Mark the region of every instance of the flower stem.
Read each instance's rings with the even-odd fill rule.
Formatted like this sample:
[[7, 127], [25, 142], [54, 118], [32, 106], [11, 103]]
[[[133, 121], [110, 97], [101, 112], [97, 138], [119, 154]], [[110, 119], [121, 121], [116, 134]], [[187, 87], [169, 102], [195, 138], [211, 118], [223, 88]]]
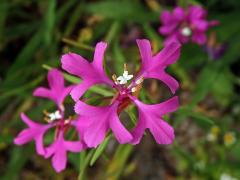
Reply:
[[[91, 149], [88, 153], [86, 157], [85, 154], [83, 154], [82, 159], [80, 155], [80, 164], [79, 173], [78, 180], [84, 180], [85, 178], [85, 172], [88, 165], [90, 161], [92, 156], [93, 156], [94, 150], [95, 149]], [[86, 153], [84, 152], [83, 152], [80, 154], [84, 153]]]

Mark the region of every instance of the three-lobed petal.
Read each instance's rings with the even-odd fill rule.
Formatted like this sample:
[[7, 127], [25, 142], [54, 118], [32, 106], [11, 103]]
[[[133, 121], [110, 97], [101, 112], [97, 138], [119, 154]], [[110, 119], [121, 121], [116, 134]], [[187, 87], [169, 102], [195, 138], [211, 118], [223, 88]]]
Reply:
[[174, 138], [174, 130], [168, 123], [163, 120], [163, 115], [167, 114], [168, 113], [173, 112], [177, 109], [179, 105], [177, 96], [175, 96], [164, 102], [158, 104], [150, 105], [144, 104], [134, 97], [130, 97], [136, 105], [138, 107], [139, 119], [138, 119], [136, 127], [132, 130], [133, 139], [131, 143], [134, 144], [138, 144], [140, 141], [144, 133], [145, 129], [149, 129], [154, 138], [158, 144], [171, 144]]
[[142, 62], [141, 70], [138, 76], [140, 76], [144, 77], [144, 79], [150, 78], [154, 78], [159, 80], [163, 82], [169, 87], [173, 94], [178, 89], [179, 85], [177, 81], [171, 76], [165, 72], [165, 68], [169, 65], [175, 63], [178, 59], [180, 55], [180, 49], [181, 45], [177, 42], [173, 42], [169, 44], [165, 47], [158, 53], [154, 56], [152, 56], [151, 43], [147, 40], [137, 40], [137, 42], [141, 56]]
[[45, 158], [53, 157], [52, 158], [52, 164], [54, 168], [58, 173], [66, 168], [67, 158], [67, 151], [75, 152], [79, 152], [84, 149], [87, 148], [79, 141], [68, 141], [64, 139], [64, 132], [62, 131], [60, 131], [58, 135], [56, 140], [48, 147], [47, 146], [46, 151]]
[[35, 141], [37, 153], [40, 155], [45, 155], [45, 152], [43, 142], [43, 137], [47, 130], [53, 126], [54, 125], [50, 124], [45, 125], [34, 122], [27, 117], [24, 113], [21, 113], [21, 119], [25, 122], [28, 127], [20, 132], [14, 140], [14, 143], [18, 145], [22, 145], [34, 140]]
[[85, 103], [81, 101], [78, 101], [75, 106], [75, 111], [83, 118], [90, 123], [88, 123], [88, 128], [85, 130], [83, 138], [86, 143], [89, 147], [97, 147], [104, 139], [108, 131], [111, 129], [116, 138], [120, 144], [128, 143], [132, 140], [132, 136], [131, 135], [123, 125], [122, 125], [117, 113], [117, 109], [119, 104], [116, 100], [112, 105], [101, 107], [92, 106]]
[[113, 82], [108, 78], [104, 71], [103, 64], [105, 50], [107, 46], [107, 44], [103, 42], [101, 42], [97, 44], [95, 49], [93, 62], [90, 62], [81, 56], [77, 54], [73, 53], [70, 53], [63, 55], [61, 59], [62, 67], [65, 70], [69, 73], [77, 76], [81, 78], [82, 82], [75, 87], [71, 92], [71, 94], [72, 98], [76, 101], [92, 86], [96, 84], [106, 84], [112, 86]]
[[44, 87], [39, 87], [34, 90], [33, 95], [36, 96], [46, 98], [54, 101], [58, 106], [61, 109], [62, 104], [67, 95], [68, 95], [74, 86], [73, 85], [65, 87], [64, 82], [64, 78], [62, 74], [59, 70], [55, 69], [53, 69], [49, 71], [48, 75], [48, 79], [49, 89]]

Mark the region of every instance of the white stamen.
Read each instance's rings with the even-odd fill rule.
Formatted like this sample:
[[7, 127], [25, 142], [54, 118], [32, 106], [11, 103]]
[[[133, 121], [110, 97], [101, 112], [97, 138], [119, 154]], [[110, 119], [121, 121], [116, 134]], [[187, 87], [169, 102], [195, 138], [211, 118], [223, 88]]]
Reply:
[[137, 78], [136, 83], [137, 85], [141, 84], [143, 82], [143, 78], [142, 77], [138, 79]]
[[62, 117], [59, 110], [58, 110], [54, 112], [49, 114], [48, 115], [50, 121], [54, 121], [58, 119], [61, 119]]
[[119, 83], [119, 84], [123, 85], [121, 84], [126, 84], [128, 80], [129, 80], [133, 78], [133, 75], [129, 75], [128, 72], [129, 71], [124, 70], [124, 71], [123, 75], [118, 77], [117, 80]]
[[181, 30], [181, 34], [185, 36], [190, 36], [192, 33], [191, 29], [189, 27], [185, 27]]
[[131, 89], [131, 92], [136, 92], [137, 89], [134, 87]]

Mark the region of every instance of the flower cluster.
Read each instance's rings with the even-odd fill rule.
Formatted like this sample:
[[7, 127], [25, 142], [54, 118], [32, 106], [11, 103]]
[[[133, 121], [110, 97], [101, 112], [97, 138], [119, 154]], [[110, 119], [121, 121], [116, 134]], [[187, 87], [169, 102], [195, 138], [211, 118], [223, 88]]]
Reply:
[[[33, 121], [29, 118], [23, 113], [21, 113], [21, 118], [28, 127], [19, 133], [17, 137], [13, 140], [15, 144], [20, 145], [27, 143], [31, 141], [35, 141], [37, 153], [47, 158], [51, 157], [53, 166], [57, 172], [65, 169], [66, 165], [67, 158], [66, 157], [67, 151], [75, 152], [79, 152], [87, 147], [85, 144], [80, 138], [76, 141], [65, 140], [64, 134], [68, 131], [69, 128], [74, 128], [79, 130], [79, 138], [83, 134], [84, 128], [78, 127], [76, 123], [80, 117], [72, 118], [73, 117], [65, 118], [64, 115], [64, 108], [63, 103], [65, 98], [70, 92], [74, 86], [64, 87], [64, 79], [62, 73], [56, 69], [52, 69], [48, 74], [48, 81], [50, 89], [40, 87], [35, 90], [33, 94], [35, 96], [46, 98], [50, 100], [55, 102], [57, 109], [54, 113], [50, 113], [43, 111], [46, 116], [44, 119], [46, 123], [45, 124], [41, 124], [37, 122]], [[55, 128], [54, 142], [45, 148], [43, 141], [44, 135], [52, 128]]]
[[162, 21], [162, 25], [159, 29], [159, 32], [163, 35], [167, 37], [164, 42], [164, 44], [167, 44], [173, 41], [178, 41], [184, 44], [189, 42], [190, 41], [191, 41], [200, 45], [202, 45], [206, 43], [207, 42], [207, 38], [206, 33], [209, 28], [213, 26], [215, 26], [219, 24], [219, 22], [215, 20], [210, 21], [206, 21], [207, 11], [200, 6], [194, 6], [192, 5], [185, 9], [184, 9], [180, 7], [176, 7], [173, 11], [172, 13], [166, 10], [163, 11], [160, 17], [161, 23]]
[[[63, 55], [61, 60], [62, 68], [71, 74], [80, 77], [82, 81], [78, 84], [65, 87], [62, 73], [56, 69], [51, 70], [48, 74], [49, 89], [42, 87], [37, 88], [32, 95], [36, 96], [46, 98], [55, 102], [57, 110], [51, 114], [44, 110], [46, 124], [41, 124], [31, 120], [23, 113], [21, 115], [22, 120], [27, 124], [28, 128], [20, 132], [14, 141], [18, 146], [35, 140], [37, 153], [47, 158], [52, 157], [52, 162], [53, 166], [58, 173], [66, 167], [66, 159], [67, 151], [75, 152], [79, 152], [87, 148], [95, 148], [102, 143], [107, 133], [111, 131], [120, 144], [128, 143], [133, 144], [138, 144], [143, 136], [145, 129], [149, 129], [158, 144], [169, 144], [173, 142], [174, 136], [174, 129], [162, 118], [166, 114], [175, 111], [178, 107], [178, 97], [174, 96], [164, 102], [157, 104], [146, 104], [137, 99], [137, 95], [141, 89], [144, 80], [150, 78], [158, 79], [167, 85], [174, 95], [179, 86], [177, 81], [165, 71], [166, 67], [176, 62], [180, 54], [180, 44], [176, 42], [170, 43], [154, 56], [152, 52], [149, 40], [137, 40], [137, 44], [140, 52], [142, 64], [140, 69], [136, 75], [132, 75], [128, 73], [127, 65], [125, 65], [123, 75], [118, 77], [114, 74], [111, 80], [106, 74], [103, 66], [104, 54], [108, 44], [101, 42], [97, 43], [92, 63], [76, 53], [70, 53]], [[87, 90], [97, 84], [104, 84], [110, 86], [116, 93], [107, 106], [96, 106], [90, 105], [81, 98]], [[119, 113], [125, 109], [130, 104], [134, 104], [138, 109], [138, 118], [136, 126], [132, 129], [128, 130], [121, 122], [119, 118]], [[76, 103], [74, 107], [76, 114], [74, 117], [64, 117], [64, 107], [63, 103], [65, 98], [69, 94]], [[44, 136], [51, 128], [55, 128], [54, 142], [47, 146], [44, 143]], [[78, 140], [65, 140], [66, 133], [70, 129], [75, 129], [78, 133]]]

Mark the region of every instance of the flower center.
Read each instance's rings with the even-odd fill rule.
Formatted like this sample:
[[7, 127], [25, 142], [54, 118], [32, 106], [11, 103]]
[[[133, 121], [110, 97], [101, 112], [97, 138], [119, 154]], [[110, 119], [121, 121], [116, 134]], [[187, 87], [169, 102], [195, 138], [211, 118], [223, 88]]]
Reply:
[[50, 113], [45, 110], [42, 112], [46, 115], [45, 116], [44, 120], [48, 122], [49, 123], [51, 123], [57, 120], [62, 119], [62, 116], [59, 110], [54, 111], [56, 112]]
[[133, 78], [133, 75], [129, 75], [128, 72], [127, 68], [127, 64], [124, 64], [124, 70], [123, 75], [118, 77], [114, 80], [115, 84], [118, 84], [123, 85], [127, 84], [127, 82]]
[[117, 100], [121, 101], [129, 97], [128, 96], [128, 95], [133, 94], [133, 95], [138, 94], [139, 90], [140, 92], [142, 81], [143, 83], [143, 78], [141, 77], [136, 80], [134, 80], [129, 84], [128, 85], [128, 81], [132, 79], [133, 77], [133, 75], [129, 74], [128, 69], [127, 71], [127, 66], [128, 65], [124, 64], [124, 70], [123, 75], [118, 77], [114, 74], [112, 77], [113, 80], [115, 84], [114, 88], [118, 91], [118, 93], [116, 99], [119, 99]]
[[187, 36], [187, 37], [191, 36], [192, 32], [192, 30], [188, 27], [184, 27], [183, 29], [182, 27], [181, 33], [183, 36]]

